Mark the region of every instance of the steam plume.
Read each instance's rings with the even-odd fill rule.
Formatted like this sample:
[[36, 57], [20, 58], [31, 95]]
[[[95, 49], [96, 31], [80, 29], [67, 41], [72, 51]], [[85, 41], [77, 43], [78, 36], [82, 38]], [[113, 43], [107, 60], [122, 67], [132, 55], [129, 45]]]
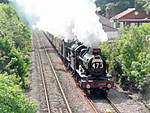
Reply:
[[77, 39], [85, 44], [89, 46], [93, 46], [98, 45], [99, 42], [107, 41], [107, 36], [105, 32], [103, 31], [102, 26], [99, 22], [99, 18], [95, 13], [96, 7], [94, 3], [92, 1], [94, 0], [14, 0], [18, 6], [19, 10], [24, 10], [27, 18], [28, 16], [28, 21], [30, 22], [34, 21], [35, 24], [31, 23], [32, 25], [33, 26], [43, 30], [48, 31], [54, 35], [59, 37], [60, 36], [65, 38], [65, 40], [73, 39]]

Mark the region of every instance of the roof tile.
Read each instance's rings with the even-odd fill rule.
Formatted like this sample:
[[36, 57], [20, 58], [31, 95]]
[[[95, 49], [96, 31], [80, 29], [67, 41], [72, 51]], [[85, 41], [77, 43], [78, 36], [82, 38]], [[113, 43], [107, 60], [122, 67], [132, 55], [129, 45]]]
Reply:
[[136, 10], [135, 8], [128, 8], [128, 9], [112, 17], [111, 19], [119, 19], [124, 16]]

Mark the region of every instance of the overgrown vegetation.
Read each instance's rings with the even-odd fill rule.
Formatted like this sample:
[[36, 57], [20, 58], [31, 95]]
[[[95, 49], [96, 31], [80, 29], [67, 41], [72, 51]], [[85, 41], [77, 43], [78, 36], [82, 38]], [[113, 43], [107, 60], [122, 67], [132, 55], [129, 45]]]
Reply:
[[0, 73], [0, 113], [36, 113], [36, 109], [35, 105], [31, 102], [30, 103], [29, 99], [25, 98], [25, 96], [22, 96], [22, 92], [23, 93], [21, 89], [20, 89], [18, 85], [15, 85], [19, 82], [16, 78], [15, 75], [8, 75], [10, 76], [3, 74], [5, 75], [1, 75]]
[[29, 60], [30, 62], [29, 56], [29, 52], [31, 49], [31, 32], [22, 21], [20, 21], [18, 17], [14, 8], [8, 5], [0, 5], [0, 44], [0, 58], [1, 58], [0, 62], [1, 68], [0, 68], [1, 73], [3, 73], [8, 72], [6, 73], [11, 74], [15, 73], [16, 75], [20, 80], [23, 87], [25, 86], [25, 82], [24, 78], [29, 75], [28, 71], [29, 67]]
[[13, 6], [8, 5], [4, 4], [0, 4], [0, 112], [3, 113], [35, 113], [36, 109], [35, 105], [26, 98], [23, 96], [23, 92], [20, 87], [25, 88], [26, 86], [26, 82], [25, 78], [30, 74], [29, 72], [30, 64], [29, 66], [30, 59], [29, 55], [31, 50], [31, 32], [27, 26], [20, 20]]
[[135, 27], [125, 28], [123, 32], [122, 33], [121, 37], [120, 37], [111, 44], [106, 43], [102, 43], [100, 46], [100, 47], [102, 50], [102, 52], [107, 59], [110, 65], [110, 71], [115, 77], [116, 75], [116, 81], [118, 81], [122, 88], [127, 89], [139, 91], [143, 93], [146, 93], [146, 91], [150, 90], [150, 24], [146, 24], [144, 25], [139, 27]]

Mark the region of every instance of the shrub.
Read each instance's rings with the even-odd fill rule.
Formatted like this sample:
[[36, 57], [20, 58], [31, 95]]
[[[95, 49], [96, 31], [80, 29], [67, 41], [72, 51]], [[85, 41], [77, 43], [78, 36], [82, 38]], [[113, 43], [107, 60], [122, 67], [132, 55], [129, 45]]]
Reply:
[[0, 74], [0, 113], [35, 113], [37, 110], [36, 105], [29, 101], [29, 99], [27, 99], [24, 95], [23, 97], [23, 93], [22, 91], [17, 84], [16, 86], [16, 84], [18, 81], [15, 76], [16, 75], [6, 75], [6, 74], [4, 75]]
[[117, 80], [121, 82], [121, 86], [123, 87], [126, 85], [125, 82], [125, 81], [119, 79], [122, 79], [122, 76], [127, 76], [127, 82], [133, 85], [134, 86], [129, 88], [134, 89], [141, 91], [142, 93], [145, 89], [150, 88], [148, 84], [149, 80], [148, 81], [150, 70], [150, 46], [150, 41], [147, 37], [149, 34], [150, 36], [150, 24], [146, 24], [144, 25], [139, 27], [135, 27], [125, 28], [120, 38], [116, 39], [114, 43], [110, 44], [106, 43], [105, 44], [101, 44], [100, 47], [102, 49], [102, 53], [106, 56], [108, 61], [110, 63], [110, 67], [111, 71], [112, 69], [116, 71], [118, 79]]

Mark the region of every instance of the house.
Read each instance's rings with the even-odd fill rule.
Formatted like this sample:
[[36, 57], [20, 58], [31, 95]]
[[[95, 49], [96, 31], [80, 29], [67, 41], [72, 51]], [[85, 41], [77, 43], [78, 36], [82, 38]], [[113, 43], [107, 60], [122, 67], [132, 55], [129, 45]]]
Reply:
[[113, 27], [113, 23], [109, 21], [111, 20], [107, 18], [100, 15], [97, 16], [99, 16], [99, 20], [102, 25], [103, 28], [105, 33], [107, 34], [109, 40], [111, 40], [118, 37], [119, 35], [118, 29], [117, 29]]
[[138, 10], [134, 8], [130, 8], [116, 15], [111, 18], [111, 21], [115, 23], [114, 24], [113, 27], [116, 28], [122, 28], [126, 26], [136, 26], [134, 25], [138, 26], [141, 25], [145, 23], [149, 23], [150, 21], [150, 15], [145, 13], [145, 12]]

